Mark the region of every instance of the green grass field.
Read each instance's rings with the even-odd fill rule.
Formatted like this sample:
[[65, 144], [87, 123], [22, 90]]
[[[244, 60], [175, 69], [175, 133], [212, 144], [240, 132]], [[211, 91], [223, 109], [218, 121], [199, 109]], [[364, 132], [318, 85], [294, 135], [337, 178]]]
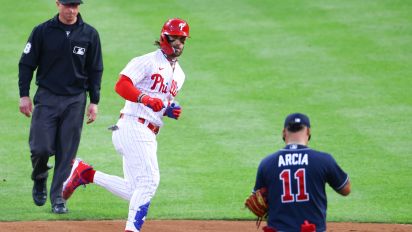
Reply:
[[[116, 122], [124, 101], [112, 91], [118, 74], [131, 58], [154, 50], [153, 41], [157, 39], [162, 25], [170, 17], [183, 17], [191, 25], [191, 37], [180, 60], [187, 77], [184, 87], [177, 99], [183, 106], [182, 118], [177, 121], [166, 119], [166, 125], [158, 136], [161, 182], [149, 212], [149, 219], [255, 219], [243, 206], [243, 202], [253, 187], [257, 166], [262, 158], [282, 147], [281, 132], [283, 120], [287, 114], [298, 111], [309, 114], [313, 124], [311, 147], [330, 152], [351, 177], [353, 193], [345, 199], [328, 188], [328, 221], [412, 223], [412, 132], [412, 13], [412, 1], [392, 0], [341, 1], [209, 0], [142, 1], [119, 0], [86, 0], [81, 7], [82, 17], [100, 31], [103, 49], [105, 70], [103, 80], [98, 120], [91, 125], [85, 125], [78, 155], [99, 170], [122, 176], [121, 159], [112, 146], [110, 132], [105, 128]], [[128, 204], [98, 186], [90, 185], [85, 189], [79, 188], [68, 203], [70, 214], [59, 216], [51, 214], [49, 201], [44, 207], [36, 207], [31, 200], [31, 166], [28, 142], [30, 120], [18, 111], [17, 63], [33, 26], [50, 18], [57, 12], [54, 1], [2, 1], [2, 12], [0, 16], [0, 76], [1, 80], [0, 121], [0, 221], [29, 220], [126, 219]], [[33, 83], [31, 96], [36, 88]]]

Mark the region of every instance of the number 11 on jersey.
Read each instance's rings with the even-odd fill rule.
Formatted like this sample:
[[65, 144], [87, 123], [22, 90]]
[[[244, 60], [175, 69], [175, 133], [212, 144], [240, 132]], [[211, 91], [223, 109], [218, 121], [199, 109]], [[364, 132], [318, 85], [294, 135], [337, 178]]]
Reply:
[[293, 194], [292, 191], [292, 183], [293, 185], [290, 173], [291, 175], [291, 171], [290, 169], [286, 169], [281, 172], [279, 176], [279, 178], [282, 182], [283, 188], [283, 193], [281, 197], [282, 204], [283, 203], [297, 202], [308, 201], [309, 199], [309, 195], [306, 191], [306, 186], [305, 169], [303, 168], [299, 168], [294, 174], [294, 178], [296, 181], [298, 192], [297, 194]]

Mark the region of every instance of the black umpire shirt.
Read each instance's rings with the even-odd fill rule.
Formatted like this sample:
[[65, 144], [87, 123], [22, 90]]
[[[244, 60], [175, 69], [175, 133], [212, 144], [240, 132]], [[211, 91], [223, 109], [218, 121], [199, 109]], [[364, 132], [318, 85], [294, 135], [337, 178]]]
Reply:
[[80, 14], [78, 14], [77, 22], [73, 25], [66, 25], [60, 22], [57, 15], [53, 18], [39, 25], [33, 29], [22, 55], [19, 64], [19, 83], [20, 97], [29, 96], [30, 84], [35, 69], [37, 68], [36, 79], [36, 84], [40, 87], [45, 88], [57, 95], [76, 95], [88, 90], [91, 103], [98, 104], [100, 97], [100, 87], [103, 70], [103, 65], [101, 47], [98, 32], [91, 26], [83, 21]]

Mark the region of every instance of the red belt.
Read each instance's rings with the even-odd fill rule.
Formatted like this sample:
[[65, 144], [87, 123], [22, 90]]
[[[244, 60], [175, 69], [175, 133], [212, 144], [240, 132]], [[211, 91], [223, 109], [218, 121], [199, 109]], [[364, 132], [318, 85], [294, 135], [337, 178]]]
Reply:
[[[159, 127], [149, 122], [148, 121], [147, 127], [156, 135], [157, 135], [159, 131]], [[141, 117], [137, 118], [136, 116], [137, 121], [143, 124], [145, 124], [147, 120], [143, 118], [139, 118]], [[123, 118], [124, 114], [120, 114], [120, 118]]]

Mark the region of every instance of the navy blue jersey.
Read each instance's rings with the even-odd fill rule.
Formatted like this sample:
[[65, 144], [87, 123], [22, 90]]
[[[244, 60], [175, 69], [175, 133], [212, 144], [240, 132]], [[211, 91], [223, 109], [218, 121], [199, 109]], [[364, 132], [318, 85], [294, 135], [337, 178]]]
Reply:
[[268, 199], [269, 209], [267, 222], [269, 226], [275, 228], [279, 231], [296, 232], [300, 232], [300, 226], [306, 220], [316, 225], [317, 231], [326, 231], [326, 221], [327, 199], [325, 191], [325, 184], [328, 183], [335, 191], [339, 191], [348, 181], [348, 176], [339, 166], [331, 155], [326, 153], [313, 150], [303, 145], [289, 144], [285, 148], [280, 150], [273, 154], [268, 156], [262, 160], [259, 166], [254, 191], [265, 186], [268, 190]]

